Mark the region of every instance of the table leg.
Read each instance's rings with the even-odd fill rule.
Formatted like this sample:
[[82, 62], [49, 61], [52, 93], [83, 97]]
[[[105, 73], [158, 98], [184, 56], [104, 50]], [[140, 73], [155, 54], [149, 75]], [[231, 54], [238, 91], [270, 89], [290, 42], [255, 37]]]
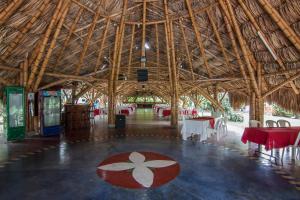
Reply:
[[296, 149], [293, 145], [292, 150], [292, 160], [295, 160], [295, 155]]
[[262, 152], [262, 147], [259, 143], [258, 147], [258, 151], [261, 152]]

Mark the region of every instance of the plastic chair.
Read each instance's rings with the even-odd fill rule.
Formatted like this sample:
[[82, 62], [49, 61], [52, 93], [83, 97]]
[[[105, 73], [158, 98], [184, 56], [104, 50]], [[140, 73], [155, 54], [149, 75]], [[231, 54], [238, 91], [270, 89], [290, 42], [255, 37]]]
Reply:
[[[280, 127], [291, 127], [291, 125], [289, 121], [285, 120], [278, 120], [277, 122], [277, 126]], [[289, 147], [287, 147], [287, 152], [289, 152]], [[283, 152], [284, 154], [284, 149]], [[282, 155], [283, 157], [283, 154]]]
[[277, 122], [273, 120], [266, 120], [266, 126], [269, 127], [278, 127]]
[[297, 149], [297, 153], [296, 157], [299, 157], [300, 160], [300, 144], [299, 146], [300, 138], [300, 133], [298, 133], [298, 135], [294, 144], [293, 147], [296, 152]]
[[250, 120], [249, 122], [249, 126], [252, 127], [261, 127], [261, 122], [260, 122], [256, 120]]
[[278, 120], [277, 122], [277, 126], [280, 127], [291, 127], [291, 125], [289, 121], [285, 120]]
[[210, 132], [210, 135], [215, 134], [217, 135], [217, 140], [219, 140], [221, 134], [227, 133], [226, 132], [225, 125], [224, 127], [225, 122], [223, 118], [216, 118], [216, 121], [213, 129], [208, 127], [207, 130], [209, 134]]

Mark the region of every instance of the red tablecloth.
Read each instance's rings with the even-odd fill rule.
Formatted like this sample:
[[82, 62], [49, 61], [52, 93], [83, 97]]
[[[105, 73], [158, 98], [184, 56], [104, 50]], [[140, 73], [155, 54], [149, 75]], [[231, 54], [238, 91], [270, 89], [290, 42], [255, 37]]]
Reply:
[[129, 115], [129, 110], [127, 109], [122, 109], [121, 112], [121, 114]]
[[208, 117], [210, 116], [206, 117], [202, 117], [192, 118], [195, 120], [204, 121], [209, 120], [211, 128], [214, 128], [215, 122], [215, 118], [213, 117]]
[[192, 110], [192, 115], [197, 115], [197, 110]]
[[242, 142], [245, 143], [248, 141], [258, 144], [265, 145], [266, 150], [269, 150], [275, 148], [283, 148], [294, 144], [298, 135], [300, 131], [300, 127], [290, 127], [288, 128], [245, 128], [243, 135], [241, 139]]
[[100, 110], [99, 109], [95, 109], [94, 112], [94, 116], [100, 115]]
[[171, 110], [163, 110], [162, 115], [163, 113], [163, 117], [170, 116], [171, 114]]

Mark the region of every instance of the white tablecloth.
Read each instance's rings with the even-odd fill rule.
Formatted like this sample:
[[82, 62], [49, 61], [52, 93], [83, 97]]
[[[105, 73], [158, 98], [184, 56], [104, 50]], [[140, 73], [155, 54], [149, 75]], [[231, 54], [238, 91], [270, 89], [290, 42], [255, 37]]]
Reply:
[[188, 140], [186, 139], [192, 135], [192, 134], [196, 134], [200, 135], [200, 141], [202, 141], [207, 140], [208, 136], [207, 128], [211, 127], [210, 126], [209, 120], [202, 120], [204, 121], [196, 120], [183, 120], [183, 126], [181, 132], [183, 140]]

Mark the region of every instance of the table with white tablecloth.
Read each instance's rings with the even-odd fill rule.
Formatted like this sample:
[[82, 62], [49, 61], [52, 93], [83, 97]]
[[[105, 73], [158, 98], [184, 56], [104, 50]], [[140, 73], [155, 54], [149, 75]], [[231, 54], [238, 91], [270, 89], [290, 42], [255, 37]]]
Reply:
[[208, 136], [208, 130], [206, 130], [210, 127], [210, 123], [209, 120], [200, 120], [202, 121], [196, 120], [183, 120], [183, 126], [181, 132], [183, 140], [187, 140], [187, 138], [195, 134], [200, 135], [200, 141], [202, 141], [207, 140]]

